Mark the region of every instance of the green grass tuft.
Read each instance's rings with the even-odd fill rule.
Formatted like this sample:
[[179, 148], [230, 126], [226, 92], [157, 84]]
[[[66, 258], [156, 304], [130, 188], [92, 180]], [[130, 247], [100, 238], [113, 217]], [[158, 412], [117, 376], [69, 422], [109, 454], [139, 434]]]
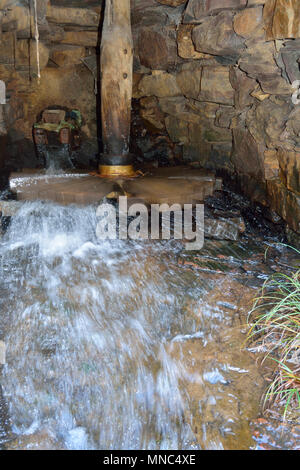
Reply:
[[[264, 403], [265, 407], [275, 402], [284, 407], [283, 416], [285, 420], [289, 410], [300, 410], [300, 268], [295, 273], [288, 275], [280, 273], [274, 275], [264, 283], [260, 296], [255, 299], [254, 306], [250, 313], [248, 321], [250, 328], [248, 335], [248, 341], [260, 346], [266, 352], [266, 356], [272, 359], [277, 363], [273, 381], [267, 391]], [[299, 250], [293, 249], [299, 254]]]

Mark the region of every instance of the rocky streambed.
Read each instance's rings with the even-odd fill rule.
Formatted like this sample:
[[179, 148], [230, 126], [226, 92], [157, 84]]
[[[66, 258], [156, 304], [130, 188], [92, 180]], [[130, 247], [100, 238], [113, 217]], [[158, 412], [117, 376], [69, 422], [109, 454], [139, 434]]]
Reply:
[[[299, 448], [299, 424], [282, 422], [274, 414], [262, 415], [262, 398], [274, 367], [269, 361], [261, 365], [262, 354], [246, 346], [247, 319], [253, 300], [265, 279], [275, 271], [294, 262], [292, 253], [280, 245], [282, 231], [279, 224], [276, 230], [261, 218], [260, 209], [250, 208], [237, 196], [221, 193], [207, 202], [207, 218], [218, 216], [242, 232], [236, 240], [207, 239], [201, 252], [184, 252], [181, 242], [99, 242], [95, 237], [95, 212], [93, 207], [83, 209], [36, 202], [24, 205], [13, 218], [0, 243], [0, 261], [1, 265], [0, 336], [7, 348], [6, 362], [1, 371], [0, 422], [1, 447], [8, 449], [231, 449]], [[234, 224], [242, 216], [244, 227]]]

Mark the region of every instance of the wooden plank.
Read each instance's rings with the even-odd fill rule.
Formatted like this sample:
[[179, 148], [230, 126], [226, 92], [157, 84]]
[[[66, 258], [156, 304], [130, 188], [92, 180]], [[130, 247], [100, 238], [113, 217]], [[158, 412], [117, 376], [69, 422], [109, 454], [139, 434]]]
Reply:
[[102, 32], [100, 62], [101, 78], [101, 104], [102, 126], [102, 136], [105, 154], [114, 156], [128, 155], [129, 149], [131, 114], [131, 105], [133, 81], [133, 44], [131, 28], [130, 0], [106, 0], [105, 5], [105, 12]]
[[170, 169], [166, 168], [152, 176], [146, 176], [134, 179], [106, 179], [91, 175], [78, 177], [73, 175], [61, 177], [50, 176], [46, 178], [36, 174], [23, 176], [14, 175], [11, 179], [19, 201], [24, 200], [32, 201], [37, 200], [52, 201], [61, 204], [73, 204], [84, 205], [97, 203], [106, 196], [114, 192], [118, 195], [127, 195], [129, 199], [141, 201], [147, 204], [169, 203], [191, 204], [203, 201], [206, 196], [213, 194], [216, 184], [215, 177], [210, 172], [198, 171], [193, 170], [182, 178], [180, 176], [183, 170], [179, 168]]

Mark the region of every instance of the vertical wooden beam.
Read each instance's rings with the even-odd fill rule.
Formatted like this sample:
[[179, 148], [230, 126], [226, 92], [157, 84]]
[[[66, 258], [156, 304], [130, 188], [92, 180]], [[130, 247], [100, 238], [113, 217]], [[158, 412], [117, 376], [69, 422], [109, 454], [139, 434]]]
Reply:
[[106, 0], [105, 5], [105, 12], [101, 43], [100, 65], [101, 75], [101, 100], [102, 134], [104, 149], [104, 154], [101, 159], [100, 171], [105, 173], [105, 166], [127, 166], [131, 164], [129, 151], [131, 112], [133, 65], [133, 44], [131, 27], [130, 4], [130, 0]]

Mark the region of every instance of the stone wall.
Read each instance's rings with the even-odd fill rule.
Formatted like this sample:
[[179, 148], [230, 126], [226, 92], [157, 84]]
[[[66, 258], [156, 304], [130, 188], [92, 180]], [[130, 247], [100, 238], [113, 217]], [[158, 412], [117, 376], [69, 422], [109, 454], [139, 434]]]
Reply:
[[253, 199], [272, 208], [287, 221], [294, 231], [300, 232], [299, 170], [300, 166], [300, 104], [293, 103], [292, 97], [297, 98], [292, 84], [300, 78], [300, 2], [296, 0], [205, 0], [171, 1], [166, 0], [158, 2], [170, 7], [157, 7], [156, 2], [144, 2], [143, 16], [148, 18], [148, 25], [138, 22], [135, 28], [136, 48], [136, 67], [135, 96], [140, 99], [142, 117], [160, 132], [165, 129], [174, 144], [180, 147], [183, 159], [195, 161], [206, 167], [237, 175], [242, 189]]
[[[132, 0], [132, 22], [135, 48], [134, 71], [134, 109], [136, 113], [133, 120], [133, 149], [141, 158], [150, 159], [164, 157], [165, 161], [189, 161], [202, 166], [238, 176], [242, 189], [253, 199], [272, 208], [287, 221], [293, 230], [300, 233], [300, 106], [292, 84], [300, 78], [300, 1], [294, 0]], [[95, 55], [99, 37], [98, 30], [101, 23], [101, 0], [37, 0], [40, 49], [41, 79], [37, 79], [35, 30], [33, 1], [0, 0], [0, 14], [2, 29], [0, 59], [0, 78], [7, 82], [9, 103], [5, 106], [8, 150], [17, 160], [22, 154], [31, 155], [32, 137], [32, 125], [40, 111], [45, 107], [56, 104], [80, 109], [85, 120], [84, 133], [92, 151], [97, 151], [96, 101], [93, 75], [82, 62], [82, 58], [89, 57], [90, 63], [96, 63]]]
[[0, 78], [6, 82], [7, 90], [7, 103], [3, 108], [8, 133], [6, 137], [6, 165], [12, 168], [31, 167], [37, 164], [32, 138], [32, 128], [41, 112], [49, 106], [62, 106], [72, 109], [78, 108], [82, 113], [84, 121], [83, 129], [84, 141], [82, 156], [89, 154], [86, 161], [98, 152], [97, 133], [97, 111], [94, 74], [81, 62], [85, 58], [91, 58], [94, 67], [100, 17], [101, 1], [59, 1], [37, 0], [39, 44], [40, 80], [38, 76], [35, 13], [33, 0], [0, 0]]

